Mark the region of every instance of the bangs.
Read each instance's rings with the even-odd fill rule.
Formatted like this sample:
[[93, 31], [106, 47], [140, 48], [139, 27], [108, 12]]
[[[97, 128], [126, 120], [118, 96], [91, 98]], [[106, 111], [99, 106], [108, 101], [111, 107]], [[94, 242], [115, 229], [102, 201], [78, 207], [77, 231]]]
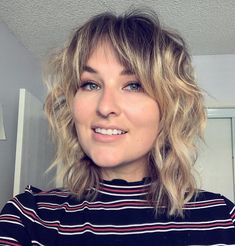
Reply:
[[142, 83], [145, 90], [149, 94], [154, 91], [153, 87], [149, 86], [153, 77], [151, 73], [153, 66], [154, 57], [155, 53], [154, 50], [156, 47], [155, 43], [158, 30], [158, 23], [156, 19], [152, 20], [144, 16], [135, 16], [131, 13], [118, 17], [108, 12], [107, 14], [100, 16], [99, 15], [93, 18], [74, 35], [75, 40], [71, 41], [69, 49], [76, 49], [77, 52], [70, 52], [74, 54], [73, 61], [75, 71], [77, 79], [75, 80], [79, 81], [80, 75], [90, 56], [98, 46], [104, 43], [109, 43], [113, 49], [121, 65], [134, 73]]

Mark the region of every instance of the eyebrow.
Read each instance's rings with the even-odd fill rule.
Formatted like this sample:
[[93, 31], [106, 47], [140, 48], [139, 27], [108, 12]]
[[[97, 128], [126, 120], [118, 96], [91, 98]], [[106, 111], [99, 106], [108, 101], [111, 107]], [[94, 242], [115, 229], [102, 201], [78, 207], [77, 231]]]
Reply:
[[[87, 72], [91, 73], [96, 74], [99, 72], [93, 68], [89, 66], [85, 65], [83, 68], [82, 72]], [[128, 68], [126, 70], [126, 68], [122, 70], [120, 74], [121, 75], [133, 75], [136, 73], [132, 72], [134, 71]]]
[[86, 66], [83, 67], [82, 72], [96, 73], [98, 73], [98, 71], [91, 67], [86, 65]]

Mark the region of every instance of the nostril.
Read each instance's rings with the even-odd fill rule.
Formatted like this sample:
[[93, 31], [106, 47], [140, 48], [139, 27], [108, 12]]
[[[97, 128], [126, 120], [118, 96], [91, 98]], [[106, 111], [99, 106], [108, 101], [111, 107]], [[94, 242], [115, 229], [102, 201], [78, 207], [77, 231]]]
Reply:
[[120, 113], [120, 108], [118, 102], [120, 101], [116, 98], [115, 93], [109, 91], [109, 92], [104, 93], [101, 97], [99, 102], [98, 103], [97, 108], [97, 112], [99, 116], [103, 118], [107, 118], [111, 116], [119, 115]]

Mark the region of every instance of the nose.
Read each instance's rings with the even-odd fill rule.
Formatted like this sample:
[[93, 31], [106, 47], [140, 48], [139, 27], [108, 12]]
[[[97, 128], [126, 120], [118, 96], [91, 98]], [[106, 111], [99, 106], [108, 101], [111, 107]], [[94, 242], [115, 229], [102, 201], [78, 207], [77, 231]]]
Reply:
[[120, 114], [121, 110], [120, 104], [120, 100], [118, 97], [118, 92], [114, 91], [114, 89], [106, 88], [105, 88], [100, 95], [100, 96], [97, 107], [97, 111], [98, 115], [104, 118], [107, 118], [111, 116], [116, 116]]

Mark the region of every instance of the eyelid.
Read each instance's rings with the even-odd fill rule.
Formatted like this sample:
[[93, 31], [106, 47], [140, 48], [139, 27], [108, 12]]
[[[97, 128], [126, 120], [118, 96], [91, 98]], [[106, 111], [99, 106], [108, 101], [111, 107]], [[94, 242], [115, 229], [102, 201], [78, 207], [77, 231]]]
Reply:
[[132, 85], [138, 85], [139, 87], [139, 89], [138, 90], [134, 90], [132, 91], [142, 92], [143, 91], [143, 87], [141, 82], [137, 80], [136, 81], [134, 80], [132, 81], [127, 82], [125, 86], [124, 85], [124, 89], [129, 86]]
[[97, 84], [97, 82], [93, 80], [87, 79], [82, 80], [82, 78], [79, 82], [79, 86], [81, 86], [88, 83], [93, 83]]
[[79, 88], [84, 88], [89, 85], [95, 85], [100, 88], [101, 87], [99, 83], [95, 81], [91, 80], [81, 80], [79, 84]]

